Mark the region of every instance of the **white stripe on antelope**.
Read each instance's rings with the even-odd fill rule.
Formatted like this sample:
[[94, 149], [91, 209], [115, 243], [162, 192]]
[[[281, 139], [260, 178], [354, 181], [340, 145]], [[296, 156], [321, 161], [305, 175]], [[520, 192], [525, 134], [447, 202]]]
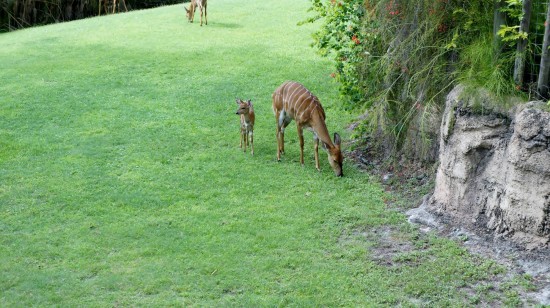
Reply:
[[334, 143], [331, 139], [325, 123], [325, 112], [318, 98], [314, 95], [300, 83], [292, 81], [286, 81], [274, 91], [272, 96], [273, 102], [273, 110], [277, 123], [277, 131], [276, 133], [278, 145], [277, 154], [277, 160], [280, 161], [282, 153], [284, 155], [284, 131], [291, 121], [295, 120], [297, 127], [300, 146], [300, 162], [304, 166], [303, 149], [304, 144], [303, 135], [303, 127], [312, 131], [314, 135], [314, 148], [316, 169], [320, 170], [318, 154], [319, 139], [323, 144], [323, 148], [327, 151], [329, 163], [337, 176], [343, 176], [342, 166], [343, 158], [340, 147], [341, 141], [340, 137], [336, 132], [334, 135]]

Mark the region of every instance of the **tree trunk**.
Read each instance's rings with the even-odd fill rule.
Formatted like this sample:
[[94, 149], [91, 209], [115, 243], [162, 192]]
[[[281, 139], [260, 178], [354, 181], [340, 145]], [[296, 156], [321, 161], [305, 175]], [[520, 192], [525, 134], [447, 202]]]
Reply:
[[[520, 39], [517, 44], [517, 48], [514, 69], [514, 73], [513, 77], [516, 84], [523, 87], [524, 76], [525, 60], [525, 50], [527, 45], [528, 39]], [[523, 17], [520, 23], [520, 27], [519, 29], [520, 33], [528, 33], [529, 29], [532, 9], [532, 0], [523, 0], [523, 6], [522, 10], [523, 12]]]
[[548, 84], [550, 68], [550, 54], [549, 50], [550, 44], [550, 5], [548, 5], [546, 17], [545, 22], [545, 28], [543, 42], [541, 60], [540, 65], [540, 69], [538, 79], [537, 89], [539, 98], [544, 99], [548, 98]]
[[497, 32], [500, 30], [500, 26], [506, 24], [506, 15], [499, 10], [507, 4], [502, 0], [495, 0], [494, 5], [494, 13], [493, 28], [493, 32], [494, 44], [493, 42], [495, 53], [496, 55], [500, 54], [504, 45], [502, 43], [502, 39], [498, 36]]

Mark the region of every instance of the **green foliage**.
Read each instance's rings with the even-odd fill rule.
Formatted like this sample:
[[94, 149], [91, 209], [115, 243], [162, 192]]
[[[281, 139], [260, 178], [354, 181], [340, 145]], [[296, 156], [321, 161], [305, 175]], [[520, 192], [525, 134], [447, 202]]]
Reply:
[[517, 89], [513, 84], [510, 68], [514, 62], [514, 53], [510, 52], [497, 55], [493, 52], [493, 38], [489, 35], [485, 35], [479, 37], [463, 49], [461, 53], [459, 76], [460, 80], [464, 80], [467, 85], [475, 87], [480, 87], [488, 90], [498, 98], [507, 95], [511, 95], [517, 93]]
[[497, 33], [502, 39], [502, 41], [508, 43], [512, 46], [515, 45], [516, 42], [521, 39], [527, 39], [529, 35], [525, 32], [519, 31], [520, 26], [509, 26], [501, 25], [500, 28]]
[[525, 39], [529, 38], [526, 32], [519, 31], [519, 22], [523, 19], [522, 0], [505, 0], [506, 6], [501, 7], [500, 11], [505, 14], [510, 20], [515, 21], [512, 25], [500, 25], [500, 29], [497, 31], [497, 35], [501, 38], [503, 42], [508, 44], [510, 46], [515, 46], [518, 40]]
[[505, 0], [506, 6], [500, 7], [500, 11], [504, 13], [511, 18], [516, 20], [519, 22], [523, 17], [522, 5], [523, 1], [521, 0]]
[[362, 30], [362, 19], [366, 11], [363, 6], [364, 0], [358, 0], [345, 1], [335, 0], [325, 1], [319, 0], [312, 0], [312, 6], [310, 10], [316, 11], [316, 15], [301, 23], [312, 22], [322, 18], [323, 25], [318, 32], [314, 33], [313, 37], [315, 42], [315, 46], [323, 56], [330, 56], [336, 64], [335, 72], [331, 73], [331, 77], [335, 78], [341, 85], [340, 90], [345, 99], [351, 99], [351, 101], [360, 101], [362, 93], [360, 87], [361, 81], [361, 77], [357, 70], [365, 58], [364, 52], [365, 40], [375, 39], [375, 35]]
[[[492, 33], [493, 0], [470, 1], [426, 0], [403, 1], [389, 0], [348, 1], [312, 0], [312, 9], [318, 13], [311, 21], [322, 19], [322, 28], [314, 36], [316, 48], [324, 55], [331, 55], [335, 62], [337, 79], [340, 83], [340, 92], [345, 99], [344, 106], [353, 109], [366, 109], [367, 118], [360, 131], [367, 136], [376, 136], [376, 140], [385, 147], [391, 146], [394, 154], [416, 152], [407, 150], [408, 144], [423, 144], [415, 158], [431, 160], [436, 158], [423, 156], [433, 144], [436, 124], [445, 96], [452, 87], [460, 82], [487, 86], [499, 95], [513, 92], [509, 53], [498, 56], [489, 55], [495, 48], [484, 44], [488, 33]], [[518, 33], [515, 26], [501, 30], [505, 40], [511, 42], [525, 37], [525, 33]], [[509, 14], [517, 14], [518, 1], [510, 0], [506, 9]], [[350, 44], [351, 34], [360, 39], [360, 44]], [[346, 32], [346, 27], [351, 20], [353, 32]], [[485, 49], [479, 54], [480, 40]], [[350, 14], [356, 14], [359, 19], [353, 18]], [[350, 56], [348, 47], [352, 47]]]

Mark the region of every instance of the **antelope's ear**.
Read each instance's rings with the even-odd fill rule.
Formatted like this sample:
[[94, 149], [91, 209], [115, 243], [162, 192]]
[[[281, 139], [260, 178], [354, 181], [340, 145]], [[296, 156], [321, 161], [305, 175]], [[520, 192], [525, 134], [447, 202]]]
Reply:
[[250, 106], [252, 106], [252, 103], [250, 99], [247, 101], [247, 104]]
[[189, 11], [184, 5], [184, 9], [187, 10], [185, 11], [189, 13]]
[[236, 98], [236, 103], [239, 104], [240, 104], [240, 99], [238, 98]]
[[339, 135], [337, 134], [339, 133], [334, 133], [334, 144], [338, 146], [340, 146], [341, 142], [341, 139]]

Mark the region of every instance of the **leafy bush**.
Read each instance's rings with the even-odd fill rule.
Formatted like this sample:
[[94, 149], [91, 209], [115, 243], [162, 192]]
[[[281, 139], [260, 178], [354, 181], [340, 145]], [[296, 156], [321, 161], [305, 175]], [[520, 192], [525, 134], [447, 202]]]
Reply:
[[498, 94], [512, 93], [515, 89], [511, 76], [510, 53], [495, 53], [492, 44], [493, 0], [462, 1], [444, 0], [312, 0], [312, 10], [318, 14], [307, 21], [323, 20], [322, 28], [314, 36], [314, 45], [324, 55], [331, 56], [335, 62], [335, 78], [340, 84], [340, 91], [346, 108], [366, 110], [366, 117], [357, 133], [365, 138], [376, 136], [370, 141], [377, 141], [386, 154], [391, 154], [395, 158], [405, 153], [413, 159], [432, 161], [436, 159], [434, 150], [441, 110], [446, 94], [458, 83], [476, 83], [489, 88]]
[[357, 70], [364, 61], [365, 39], [370, 38], [370, 35], [361, 29], [364, 15], [366, 11], [361, 0], [353, 0], [344, 2], [333, 0], [329, 1], [313, 0], [312, 10], [316, 11], [317, 15], [307, 20], [306, 22], [312, 22], [324, 17], [324, 24], [320, 31], [314, 34], [315, 44], [321, 54], [325, 56], [332, 56], [336, 64], [336, 71], [330, 75], [337, 80], [342, 85], [340, 89], [342, 94], [354, 101], [360, 100], [362, 91], [359, 86], [361, 83], [361, 75]]

